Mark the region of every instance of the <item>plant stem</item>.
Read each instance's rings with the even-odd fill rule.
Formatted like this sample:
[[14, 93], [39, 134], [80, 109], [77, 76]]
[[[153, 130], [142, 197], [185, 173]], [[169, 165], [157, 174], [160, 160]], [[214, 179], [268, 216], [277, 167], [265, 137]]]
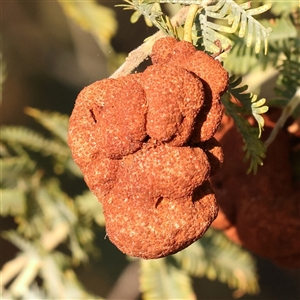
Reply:
[[183, 40], [188, 42], [192, 43], [192, 29], [194, 22], [195, 17], [199, 9], [199, 6], [195, 4], [193, 4], [189, 6], [189, 8], [188, 15], [187, 15], [184, 27], [184, 35]]
[[284, 108], [282, 111], [280, 118], [277, 120], [276, 124], [267, 140], [264, 142], [266, 148], [274, 141], [279, 131], [284, 125], [286, 121], [292, 114], [296, 108], [300, 103], [300, 88], [298, 88], [294, 96]]
[[[116, 78], [130, 74], [133, 70], [141, 64], [151, 53], [153, 44], [160, 38], [164, 37], [163, 32], [159, 31], [147, 39], [147, 41], [131, 52], [128, 55], [125, 62], [109, 77], [112, 78]], [[185, 21], [190, 7], [183, 7], [171, 20], [172, 25], [175, 27], [182, 25]]]

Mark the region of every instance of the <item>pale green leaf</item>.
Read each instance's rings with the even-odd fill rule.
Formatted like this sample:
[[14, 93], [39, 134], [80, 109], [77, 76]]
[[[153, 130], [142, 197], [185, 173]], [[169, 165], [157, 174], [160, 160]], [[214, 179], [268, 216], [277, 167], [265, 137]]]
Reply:
[[24, 215], [26, 211], [26, 197], [23, 190], [18, 189], [0, 189], [1, 205], [1, 216], [24, 216]]
[[62, 266], [58, 265], [53, 255], [47, 255], [47, 256], [43, 258], [43, 262], [42, 266], [40, 270], [40, 274], [43, 279], [43, 286], [49, 298], [55, 299], [65, 299], [65, 289], [63, 279]]
[[299, 13], [299, 1], [277, 1], [272, 0], [268, 1], [271, 6], [271, 11], [274, 15], [279, 16], [281, 16], [287, 19], [289, 19], [289, 15], [292, 13]]
[[25, 112], [32, 117], [38, 122], [42, 125], [54, 135], [59, 138], [67, 144], [67, 140], [68, 124], [69, 116], [61, 114], [57, 112], [53, 112], [41, 111], [37, 109], [31, 108], [25, 108]]
[[252, 15], [256, 15], [261, 14], [269, 10], [272, 6], [272, 4], [270, 3], [263, 5], [256, 8], [251, 9], [247, 10], [247, 14]]
[[206, 233], [202, 238], [182, 251], [174, 255], [173, 256], [181, 268], [186, 271], [189, 275], [199, 277], [205, 276], [212, 280], [219, 280], [219, 281], [227, 284], [230, 288], [237, 289], [245, 293], [254, 294], [258, 292], [259, 290], [254, 259], [252, 257], [248, 252], [227, 239], [222, 232], [220, 232], [210, 229]]
[[[231, 0], [220, 0], [215, 4], [205, 7], [204, 14], [209, 17], [215, 19], [227, 19], [229, 27], [213, 23], [215, 22], [209, 22], [206, 17], [204, 18], [200, 16], [201, 27], [203, 28], [208, 27], [215, 31], [219, 31], [229, 33], [234, 33], [238, 28], [240, 23], [239, 37], [243, 37], [247, 31], [247, 36], [246, 43], [247, 47], [251, 46], [255, 35], [255, 50], [257, 54], [260, 51], [261, 47], [261, 42], [263, 38], [266, 52], [267, 48], [267, 37], [270, 32], [270, 30], [261, 25], [258, 21], [253, 18], [252, 15], [260, 14], [266, 11], [270, 8], [270, 5], [264, 5], [257, 8], [252, 9], [248, 9], [250, 6], [250, 1], [242, 5], [238, 5], [235, 1]], [[206, 30], [204, 30], [203, 34], [204, 42], [206, 38], [205, 33]], [[222, 49], [226, 49], [227, 46], [222, 45]], [[217, 40], [217, 37], [214, 38]]]
[[110, 41], [115, 34], [117, 30], [117, 23], [114, 11], [107, 7], [98, 4], [96, 0], [84, 1], [78, 1], [72, 0], [66, 1], [62, 0], [58, 0], [67, 15], [85, 30], [91, 33], [96, 39], [100, 47], [104, 51], [105, 55], [110, 48], [111, 50]]
[[142, 14], [138, 11], [136, 11], [131, 15], [130, 22], [132, 23], [136, 23], [139, 19]]
[[179, 299], [194, 300], [195, 296], [191, 284], [191, 280], [189, 276], [183, 270], [176, 268], [173, 264], [169, 263], [166, 258], [164, 258], [157, 260], [141, 260], [140, 282], [140, 286], [143, 297], [144, 300], [157, 299]]
[[72, 299], [89, 300], [93, 299], [94, 300], [104, 300], [104, 299], [98, 296], [88, 292], [83, 286], [82, 284], [77, 277], [75, 273], [72, 269], [69, 269], [64, 272], [64, 281], [65, 295], [65, 299]]
[[2, 237], [10, 242], [18, 248], [24, 252], [27, 252], [36, 253], [36, 245], [32, 242], [25, 238], [16, 231], [14, 230], [8, 230], [10, 231], [5, 231], [1, 233], [1, 235]]
[[[228, 91], [222, 96], [222, 102], [225, 107], [227, 114], [231, 116], [233, 119], [244, 140], [244, 151], [246, 151], [245, 160], [250, 160], [250, 166], [248, 170], [248, 173], [252, 171], [255, 175], [258, 166], [263, 164], [262, 160], [265, 156], [266, 148], [263, 143], [259, 138], [264, 125], [264, 120], [259, 114], [264, 113], [269, 109], [265, 104], [265, 99], [257, 100], [257, 96], [251, 93], [244, 93], [244, 88], [239, 87], [241, 80], [231, 76]], [[258, 128], [250, 126], [249, 122], [245, 119], [244, 115], [252, 115], [258, 123]], [[233, 102], [231, 101], [232, 97], [236, 100]], [[239, 102], [241, 105], [235, 104]]]
[[103, 226], [105, 225], [105, 221], [104, 217], [101, 203], [97, 200], [96, 196], [89, 191], [87, 191], [80, 195], [75, 198], [75, 203], [77, 208], [79, 212], [83, 217], [84, 219], [89, 220], [94, 220], [99, 226]]
[[40, 134], [30, 129], [24, 127], [10, 126], [3, 126], [1, 129], [1, 138], [3, 142], [7, 143], [13, 147], [18, 146], [24, 147], [29, 149], [33, 151], [39, 152], [46, 156], [60, 156], [64, 157], [68, 156], [70, 151], [68, 146], [61, 143], [55, 140], [46, 139]]
[[0, 176], [0, 183], [5, 187], [12, 188], [17, 187], [18, 183], [21, 178], [26, 180], [27, 181], [28, 181], [31, 175], [35, 172], [36, 168], [36, 162], [30, 159], [27, 155], [23, 155], [23, 156], [8, 157], [1, 159], [0, 160], [0, 164], [2, 173], [6, 175], [4, 176]]

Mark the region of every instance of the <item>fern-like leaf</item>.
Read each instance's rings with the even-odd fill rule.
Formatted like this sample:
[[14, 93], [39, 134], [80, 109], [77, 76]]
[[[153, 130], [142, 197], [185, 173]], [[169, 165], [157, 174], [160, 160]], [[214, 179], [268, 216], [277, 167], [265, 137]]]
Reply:
[[37, 109], [31, 108], [25, 108], [25, 112], [32, 117], [39, 123], [43, 126], [56, 137], [57, 137], [66, 144], [67, 144], [67, 140], [68, 126], [69, 116], [56, 112], [52, 112], [42, 111]]
[[272, 14], [273, 14], [277, 16], [281, 15], [285, 18], [292, 12], [296, 14], [299, 14], [299, 2], [297, 1], [270, 1], [272, 4], [271, 10]]
[[201, 239], [187, 248], [173, 256], [181, 268], [186, 271], [189, 275], [199, 277], [205, 276], [212, 280], [218, 280], [226, 284], [233, 289], [237, 289], [245, 293], [256, 294], [259, 290], [255, 266], [255, 261], [249, 253], [226, 238], [224, 234], [215, 230], [210, 229]]
[[44, 283], [43, 281], [43, 286], [49, 298], [57, 298], [57, 299], [61, 298], [61, 299], [65, 298], [64, 292], [65, 286], [64, 288], [63, 277], [62, 266], [59, 265], [56, 260], [54, 254], [49, 254], [51, 255], [47, 255], [43, 260], [43, 263], [41, 267], [40, 274], [42, 276]]
[[196, 299], [191, 285], [191, 280], [185, 271], [178, 268], [169, 262], [167, 258], [163, 258], [158, 260], [141, 260], [140, 287], [143, 295], [143, 299], [147, 300], [154, 299], [182, 299], [191, 300]]
[[26, 239], [16, 231], [14, 230], [8, 230], [10, 231], [5, 231], [1, 233], [1, 236], [5, 239], [9, 241], [18, 248], [24, 252], [29, 252], [33, 254], [37, 254], [37, 252], [36, 245], [32, 242], [27, 239]]
[[17, 189], [0, 189], [1, 199], [1, 208], [0, 212], [1, 216], [24, 216], [26, 211], [26, 198], [23, 190]]
[[[248, 170], [249, 174], [252, 170], [255, 175], [258, 165], [263, 165], [262, 160], [265, 156], [266, 150], [263, 143], [259, 138], [264, 125], [264, 120], [261, 115], [267, 111], [268, 107], [264, 105], [266, 101], [265, 99], [261, 99], [257, 100], [257, 96], [250, 93], [243, 93], [247, 90], [248, 86], [239, 86], [241, 82], [241, 78], [236, 79], [235, 76], [231, 76], [228, 91], [222, 96], [222, 103], [224, 104], [227, 114], [231, 116], [235, 122], [235, 123], [243, 138], [245, 144], [243, 149], [246, 153], [245, 159], [246, 161], [250, 159], [250, 166]], [[252, 115], [258, 123], [258, 128], [252, 127], [244, 117], [244, 115]]]
[[[287, 57], [279, 67], [279, 75], [276, 84], [275, 90], [278, 96], [275, 100], [270, 101], [270, 105], [277, 106], [286, 107], [295, 94], [298, 89], [299, 91], [300, 83], [300, 49], [293, 49], [292, 53], [286, 53]], [[294, 117], [296, 118], [300, 116], [300, 112], [299, 109], [295, 109]]]
[[177, 37], [177, 33], [176, 30], [171, 23], [169, 17], [162, 12], [159, 2], [164, 3], [164, 1], [147, 0], [143, 1], [139, 0], [124, 0], [127, 4], [116, 5], [119, 6], [124, 7], [125, 10], [136, 10], [131, 17], [130, 21], [133, 23], [137, 22], [142, 14], [145, 18], [146, 24], [149, 26], [155, 25], [159, 29], [165, 33], [166, 35], [173, 36]]
[[110, 44], [111, 39], [117, 31], [117, 22], [115, 16], [115, 12], [111, 9], [102, 5], [99, 5], [96, 0], [84, 1], [77, 1], [73, 0], [67, 1], [59, 0], [58, 2], [63, 8], [65, 13], [83, 29], [91, 33], [95, 38], [98, 43], [104, 54], [108, 53], [113, 50]]
[[[202, 42], [205, 50], [211, 53], [219, 53], [221, 48], [214, 43], [220, 40], [223, 50], [232, 45], [231, 40], [220, 32], [235, 33], [239, 27], [239, 38], [244, 37], [247, 31], [246, 46], [250, 47], [255, 36], [255, 53], [260, 52], [262, 40], [264, 42], [265, 54], [267, 51], [267, 39], [271, 30], [266, 28], [253, 18], [253, 15], [261, 14], [269, 9], [271, 5], [267, 4], [250, 10], [250, 2], [239, 5], [233, 0], [222, 0], [214, 2], [208, 5], [203, 5], [203, 0], [123, 0], [128, 4], [120, 5], [128, 9], [136, 10], [132, 18], [134, 22], [142, 15], [146, 17], [157, 27], [168, 35], [177, 36], [176, 32], [170, 24], [169, 19], [160, 9], [159, 3], [177, 3], [187, 5], [196, 4], [202, 9], [199, 15], [200, 25], [200, 30], [195, 29], [202, 38]], [[225, 26], [209, 20], [209, 19], [222, 20], [226, 20], [229, 26]]]
[[259, 133], [258, 137], [261, 137], [261, 132], [264, 126], [264, 120], [261, 115], [262, 114], [268, 112], [268, 106], [265, 105], [266, 99], [264, 98], [257, 100], [257, 95], [250, 93], [244, 93], [248, 89], [248, 85], [240, 86], [242, 81], [241, 77], [235, 79], [235, 76], [231, 76], [228, 91], [232, 96], [242, 104], [242, 108], [240, 109], [240, 113], [247, 115], [252, 115], [256, 120], [258, 124]]
[[[78, 166], [74, 162], [72, 158], [70, 149], [66, 143], [60, 140], [50, 139], [46, 138], [40, 134], [30, 129], [24, 127], [12, 126], [3, 126], [1, 129], [1, 138], [3, 143], [8, 146], [16, 152], [20, 156], [28, 156], [28, 150], [50, 157], [55, 160], [54, 171], [55, 173], [60, 174], [66, 170], [71, 171], [71, 173], [79, 177], [82, 177], [82, 174]], [[45, 126], [50, 126], [51, 121], [44, 120], [44, 124], [49, 123]], [[52, 130], [56, 130], [53, 127]]]
[[57, 141], [44, 138], [41, 134], [39, 134], [32, 130], [28, 129], [24, 127], [10, 126], [3, 126], [1, 129], [1, 138], [3, 142], [10, 144], [13, 148], [16, 146], [20, 146], [28, 149], [33, 151], [41, 153], [46, 156], [62, 156], [64, 157], [68, 155], [69, 149], [67, 145], [63, 145], [62, 143]]
[[[266, 11], [270, 8], [269, 4], [253, 9], [248, 9], [251, 7], [249, 2], [239, 5], [233, 0], [220, 0], [214, 5], [206, 6], [200, 15], [199, 15], [203, 38], [203, 41], [206, 51], [213, 53], [217, 53], [220, 49], [215, 44], [215, 40], [220, 40], [223, 49], [226, 49], [231, 44], [231, 40], [225, 36], [217, 32], [234, 33], [240, 26], [239, 33], [240, 38], [244, 37], [247, 31], [246, 45], [250, 48], [255, 35], [255, 52], [259, 53], [261, 49], [261, 42], [264, 41], [265, 55], [267, 52], [267, 39], [271, 30], [264, 27], [256, 20], [251, 16], [260, 14]], [[208, 18], [227, 20], [229, 26], [224, 26], [208, 20]]]
[[75, 198], [75, 204], [79, 212], [85, 220], [88, 224], [89, 223], [93, 220], [100, 226], [104, 226], [105, 225], [105, 221], [102, 209], [102, 205], [98, 202], [96, 196], [89, 191], [87, 191], [80, 195]]
[[272, 30], [272, 34], [268, 38], [268, 55], [255, 55], [254, 47], [247, 47], [246, 40], [239, 38], [236, 34], [230, 35], [231, 42], [233, 42], [234, 46], [224, 60], [224, 66], [230, 73], [243, 75], [260, 65], [264, 70], [268, 65], [277, 66], [279, 61], [281, 61], [284, 53], [289, 52], [298, 47], [298, 35], [296, 27], [293, 23], [290, 18], [283, 17], [272, 20], [271, 24], [269, 20], [260, 20], [260, 23], [265, 26], [270, 26]]
[[[0, 182], [1, 186], [8, 188], [12, 188], [17, 187], [19, 180], [16, 179], [26, 178], [28, 179], [33, 174], [36, 169], [36, 162], [30, 159], [28, 155], [24, 155], [22, 156], [8, 157], [0, 159], [1, 169], [2, 173], [6, 175], [4, 176], [0, 176]], [[18, 188], [20, 189], [20, 185]]]

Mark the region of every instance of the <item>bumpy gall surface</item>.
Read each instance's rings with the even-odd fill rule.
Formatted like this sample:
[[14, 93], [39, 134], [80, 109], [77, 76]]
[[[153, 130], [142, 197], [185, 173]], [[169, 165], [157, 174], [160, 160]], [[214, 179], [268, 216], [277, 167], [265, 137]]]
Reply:
[[[218, 210], [215, 197], [208, 180], [218, 169], [223, 160], [223, 151], [213, 135], [219, 123], [219, 118], [222, 111], [218, 101], [220, 96], [227, 87], [228, 75], [220, 64], [206, 54], [200, 56], [191, 44], [166, 38], [158, 41], [154, 46], [152, 59], [154, 64], [141, 73], [134, 74], [116, 79], [104, 79], [88, 86], [78, 96], [70, 119], [68, 140], [75, 161], [82, 170], [86, 183], [102, 204], [106, 221], [106, 229], [109, 238], [120, 250], [129, 255], [146, 258], [158, 258], [180, 251], [201, 237], [216, 217]], [[220, 83], [215, 84], [216, 72]], [[214, 68], [212, 73], [208, 68]]]
[[203, 84], [206, 96], [204, 108], [201, 113], [197, 116], [194, 130], [192, 136], [192, 141], [195, 142], [205, 141], [211, 138], [216, 132], [220, 124], [222, 118], [223, 110], [220, 100], [220, 96], [226, 91], [228, 84], [228, 74], [227, 72], [218, 61], [201, 51], [197, 51], [192, 44], [185, 41], [174, 42], [175, 38], [169, 37], [157, 41], [153, 47], [152, 60], [153, 64], [160, 64], [175, 65], [183, 68], [197, 75], [201, 80]]
[[[242, 148], [243, 142], [233, 123], [232, 119], [225, 117], [222, 122], [222, 128], [216, 135], [222, 145], [227, 158], [222, 167], [222, 171], [212, 178], [212, 182], [220, 207], [220, 211], [212, 226], [225, 232], [228, 237], [235, 242], [240, 244], [257, 254], [268, 259], [285, 268], [300, 268], [300, 194], [299, 183], [293, 179], [290, 162], [290, 142], [291, 136], [282, 129], [276, 139], [268, 148], [267, 154], [263, 166], [259, 168], [256, 175], [246, 173], [248, 167], [243, 161], [244, 154]], [[270, 119], [275, 113], [271, 111], [265, 118], [265, 125], [264, 138], [269, 135], [275, 123]]]

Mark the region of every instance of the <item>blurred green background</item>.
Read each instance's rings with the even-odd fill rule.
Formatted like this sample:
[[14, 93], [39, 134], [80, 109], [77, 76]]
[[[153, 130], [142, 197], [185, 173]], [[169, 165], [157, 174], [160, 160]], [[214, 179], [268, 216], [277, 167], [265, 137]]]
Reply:
[[[81, 27], [68, 17], [60, 4], [56, 1], [1, 1], [1, 46], [5, 80], [3, 85], [1, 109], [1, 123], [7, 125], [24, 125], [34, 128], [39, 128], [35, 122], [28, 116], [24, 112], [25, 107], [34, 107], [42, 110], [57, 111], [70, 115], [77, 95], [83, 87], [95, 81], [108, 77], [125, 58], [126, 54], [142, 43], [145, 38], [154, 33], [157, 29], [147, 27], [142, 19], [136, 24], [132, 25], [129, 20], [132, 13], [113, 6], [122, 1], [98, 1], [99, 3], [113, 9], [118, 25], [111, 41], [112, 48], [106, 47], [101, 48], [92, 34]], [[134, 261], [130, 261], [113, 245], [102, 237], [106, 234], [102, 228], [98, 228], [96, 235], [96, 241], [102, 252], [98, 259], [94, 259], [87, 265], [79, 266], [76, 270], [79, 278], [88, 290], [107, 299], [140, 299], [140, 294], [138, 288], [138, 264]], [[245, 295], [239, 299], [262, 299], [295, 300], [300, 298], [300, 271], [284, 270], [261, 258], [257, 258], [259, 279], [261, 294], [253, 296]], [[204, 278], [200, 279], [194, 278], [193, 285], [198, 299], [233, 299], [233, 292], [227, 286], [216, 281], [210, 281]], [[17, 249], [5, 240], [1, 239], [1, 267], [6, 262], [15, 257]], [[68, 181], [66, 185], [69, 192], [75, 194], [84, 188], [84, 183]], [[1, 218], [1, 229], [6, 230], [14, 227], [13, 218]]]

